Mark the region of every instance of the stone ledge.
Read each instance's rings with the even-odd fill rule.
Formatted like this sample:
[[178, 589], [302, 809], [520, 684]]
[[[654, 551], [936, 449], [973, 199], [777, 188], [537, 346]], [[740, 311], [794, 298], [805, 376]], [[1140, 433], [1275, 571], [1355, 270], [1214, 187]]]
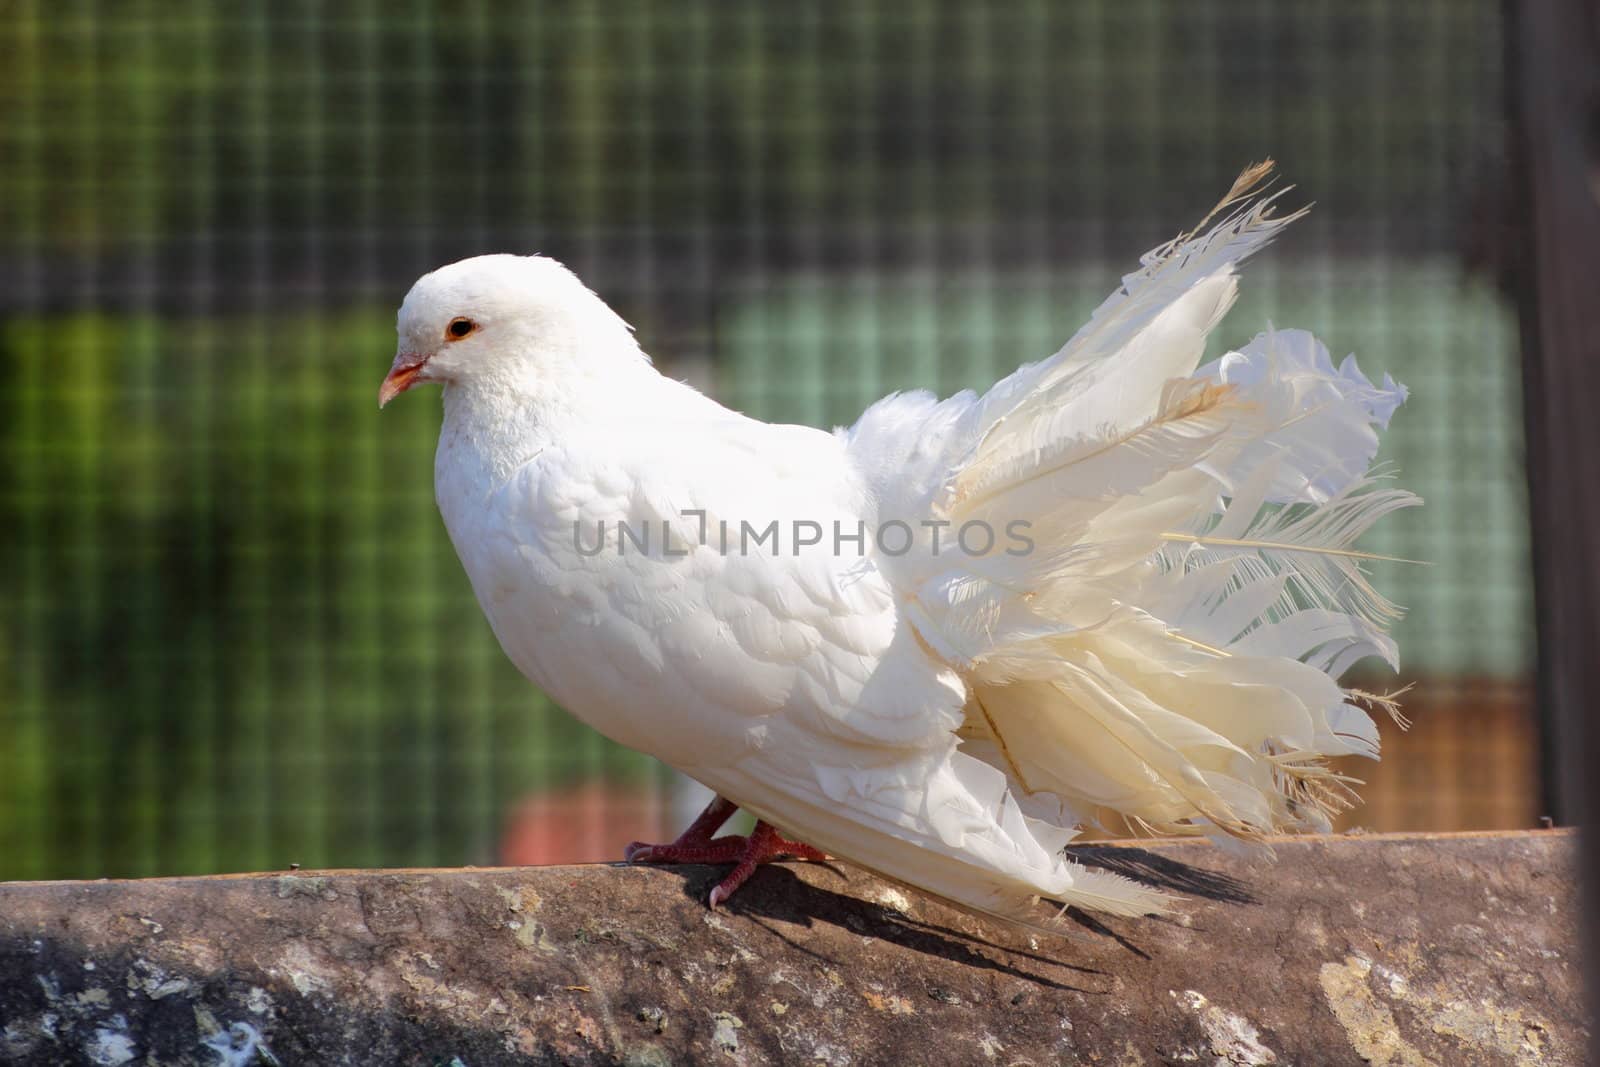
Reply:
[[9, 1064], [401, 1064], [405, 1065], [759, 1063], [893, 1064], [1210, 1063], [1580, 1063], [1585, 1039], [1571, 833], [1558, 831], [1486, 835], [1395, 835], [1281, 840], [1275, 863], [1241, 860], [1197, 841], [1082, 847], [1078, 857], [1191, 893], [1171, 920], [1066, 919], [1066, 938], [1033, 937], [967, 915], [843, 866], [787, 864], [766, 867], [719, 913], [701, 904], [716, 871], [599, 866], [499, 869], [306, 872], [140, 881], [0, 884], [0, 1061]]

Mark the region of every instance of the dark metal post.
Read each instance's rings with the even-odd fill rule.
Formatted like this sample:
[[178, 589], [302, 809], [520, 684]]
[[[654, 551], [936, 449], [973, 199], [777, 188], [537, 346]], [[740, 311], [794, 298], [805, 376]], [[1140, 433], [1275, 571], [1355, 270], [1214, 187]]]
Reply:
[[1529, 481], [1540, 653], [1539, 701], [1554, 782], [1555, 814], [1560, 822], [1581, 825], [1584, 928], [1582, 934], [1591, 1009], [1600, 1001], [1600, 833], [1596, 818], [1596, 774], [1600, 774], [1600, 547], [1600, 4], [1591, 0], [1508, 0], [1506, 31], [1515, 174], [1513, 204], [1524, 216], [1524, 239], [1511, 280], [1518, 299], [1522, 328]]

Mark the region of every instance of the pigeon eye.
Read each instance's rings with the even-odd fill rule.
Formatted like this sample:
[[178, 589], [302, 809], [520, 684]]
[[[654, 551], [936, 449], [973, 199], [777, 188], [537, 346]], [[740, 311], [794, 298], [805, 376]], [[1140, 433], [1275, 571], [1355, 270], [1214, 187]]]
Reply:
[[459, 317], [452, 320], [448, 325], [446, 329], [447, 340], [459, 340], [465, 338], [477, 330], [477, 324], [468, 318]]

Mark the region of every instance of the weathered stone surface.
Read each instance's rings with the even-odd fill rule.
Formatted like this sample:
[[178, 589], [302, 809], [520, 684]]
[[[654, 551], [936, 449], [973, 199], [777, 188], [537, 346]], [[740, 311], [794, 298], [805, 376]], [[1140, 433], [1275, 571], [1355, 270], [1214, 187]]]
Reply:
[[1173, 920], [1066, 920], [1067, 938], [1033, 937], [974, 918], [845, 868], [783, 864], [762, 869], [723, 912], [701, 904], [715, 871], [611, 866], [443, 871], [307, 872], [200, 879], [0, 885], [0, 1062], [22, 1064], [384, 1064], [621, 1063], [1030, 1064], [1073, 1063], [1579, 1063], [1584, 1040], [1570, 835], [1553, 832], [1516, 835], [1351, 837], [1278, 842], [1276, 863], [1239, 861], [1199, 842], [1082, 849], [1080, 857], [1192, 893]]

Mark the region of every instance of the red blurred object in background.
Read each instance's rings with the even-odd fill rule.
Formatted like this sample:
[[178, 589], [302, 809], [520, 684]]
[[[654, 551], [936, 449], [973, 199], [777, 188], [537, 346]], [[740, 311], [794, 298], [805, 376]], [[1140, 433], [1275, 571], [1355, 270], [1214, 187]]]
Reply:
[[528, 796], [511, 808], [501, 837], [498, 862], [510, 866], [621, 861], [624, 845], [635, 840], [668, 840], [672, 835], [667, 827], [669, 807], [659, 787], [611, 782], [600, 779]]

